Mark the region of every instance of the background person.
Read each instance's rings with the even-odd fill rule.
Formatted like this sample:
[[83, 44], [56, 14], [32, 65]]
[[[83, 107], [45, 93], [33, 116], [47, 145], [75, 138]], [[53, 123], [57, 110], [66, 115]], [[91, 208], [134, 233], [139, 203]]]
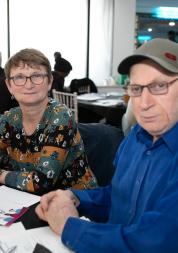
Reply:
[[55, 188], [60, 188], [64, 189], [72, 187], [77, 188], [91, 188], [96, 186], [96, 181], [94, 176], [89, 167], [82, 141], [71, 111], [65, 106], [60, 104], [53, 100], [48, 98], [48, 92], [51, 88], [53, 77], [52, 79], [51, 68], [49, 61], [40, 51], [33, 49], [23, 49], [11, 57], [5, 65], [6, 83], [10, 92], [16, 99], [20, 106], [12, 109], [0, 117], [0, 183], [12, 187], [22, 190], [39, 194], [50, 191]]
[[18, 106], [18, 102], [16, 101], [14, 97], [11, 96], [10, 92], [9, 92], [5, 82], [5, 77], [4, 68], [3, 70], [1, 63], [2, 65], [2, 55], [0, 51], [0, 114], [4, 114], [3, 113], [11, 108]]
[[175, 31], [171, 30], [169, 31], [168, 31], [167, 35], [169, 40], [176, 42], [177, 42], [176, 38], [177, 34]]
[[72, 69], [72, 66], [70, 62], [65, 59], [61, 57], [61, 53], [59, 52], [55, 52], [54, 55], [55, 62], [54, 67], [54, 71], [52, 71], [53, 78], [52, 87], [50, 93], [51, 98], [52, 96], [52, 89], [56, 89], [58, 91], [67, 91], [67, 90], [64, 85], [65, 81], [65, 77], [67, 77]]
[[[128, 57], [121, 62], [119, 66], [119, 72], [122, 74], [129, 74], [130, 78], [130, 83], [127, 88], [128, 95], [130, 96], [135, 116], [138, 123], [133, 128], [120, 146], [116, 155], [114, 162], [116, 169], [111, 185], [90, 190], [77, 191], [57, 191], [43, 196], [41, 200], [41, 204], [37, 207], [36, 212], [42, 219], [47, 220], [52, 229], [61, 236], [62, 242], [72, 250], [78, 253], [106, 253], [110, 252], [115, 253], [159, 253], [178, 253], [178, 242], [177, 238], [178, 230], [178, 149], [178, 68], [178, 44], [166, 39], [155, 39], [148, 42], [136, 50], [134, 54]], [[79, 215], [84, 215], [90, 218], [90, 221], [79, 219]]]

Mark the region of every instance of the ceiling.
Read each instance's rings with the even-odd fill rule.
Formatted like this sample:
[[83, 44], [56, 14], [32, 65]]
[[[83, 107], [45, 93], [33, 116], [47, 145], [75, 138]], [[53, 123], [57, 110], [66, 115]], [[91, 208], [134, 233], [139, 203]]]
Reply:
[[[152, 38], [159, 37], [167, 38], [169, 36], [167, 35], [170, 30], [172, 30], [178, 33], [178, 20], [176, 21], [175, 22], [175, 26], [172, 27], [168, 25], [168, 24], [170, 20], [168, 20], [162, 19], [162, 20], [151, 17], [151, 13], [153, 9], [153, 8], [161, 6], [170, 7], [178, 7], [178, 1], [174, 0], [136, 0], [136, 7], [138, 18], [137, 27], [138, 25], [138, 35], [148, 35], [152, 37]], [[148, 32], [147, 28], [152, 28], [152, 32]], [[178, 35], [177, 33], [176, 39], [178, 39]]]
[[156, 7], [161, 6], [174, 7], [178, 7], [178, 1], [176, 0], [136, 0], [137, 12], [151, 13], [151, 10]]

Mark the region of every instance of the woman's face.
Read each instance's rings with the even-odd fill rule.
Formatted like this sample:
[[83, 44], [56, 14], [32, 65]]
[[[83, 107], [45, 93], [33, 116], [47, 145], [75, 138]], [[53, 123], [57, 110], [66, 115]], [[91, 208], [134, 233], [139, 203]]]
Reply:
[[[47, 74], [45, 67], [40, 65], [41, 66], [35, 66], [31, 67], [25, 64], [26, 65], [22, 64], [21, 65], [17, 67], [13, 67], [10, 72], [10, 77], [15, 77], [15, 79], [6, 80], [6, 83], [8, 88], [10, 92], [16, 99], [19, 103], [19, 105], [33, 105], [38, 104], [48, 99], [48, 91], [51, 89], [52, 81], [46, 74]], [[21, 84], [24, 77], [31, 77], [32, 75], [32, 78], [27, 78], [25, 83], [23, 84], [25, 85], [18, 85], [19, 83]], [[40, 83], [39, 79], [41, 79]]]

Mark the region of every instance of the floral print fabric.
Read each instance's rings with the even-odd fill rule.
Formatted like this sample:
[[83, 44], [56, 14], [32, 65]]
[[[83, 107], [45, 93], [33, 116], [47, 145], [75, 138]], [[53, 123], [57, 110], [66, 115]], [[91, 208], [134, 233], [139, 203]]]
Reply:
[[34, 133], [30, 136], [26, 136], [25, 132], [22, 125], [22, 113], [20, 107], [13, 108], [0, 117], [0, 169], [4, 169], [11, 172], [6, 175], [5, 184], [22, 190], [32, 192], [37, 194], [41, 194], [57, 188], [63, 189], [70, 188], [75, 188], [79, 189], [90, 188], [97, 186], [96, 180], [89, 166], [84, 150], [83, 143], [70, 110], [66, 107], [51, 99], [48, 104], [43, 116]]

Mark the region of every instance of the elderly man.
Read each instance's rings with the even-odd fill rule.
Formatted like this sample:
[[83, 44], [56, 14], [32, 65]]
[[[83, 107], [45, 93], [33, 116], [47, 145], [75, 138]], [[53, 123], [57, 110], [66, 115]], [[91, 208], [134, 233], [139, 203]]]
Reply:
[[[118, 68], [120, 73], [129, 75], [130, 81], [127, 87], [127, 91], [130, 96], [134, 114], [138, 123], [132, 129], [119, 148], [114, 161], [116, 171], [111, 184], [107, 187], [80, 191], [62, 191], [52, 192], [42, 197], [41, 202], [36, 211], [40, 218], [46, 220], [54, 231], [60, 235], [64, 244], [77, 253], [132, 253], [178, 253], [178, 247], [178, 136], [178, 44], [166, 39], [153, 39], [136, 50], [133, 55], [129, 56], [121, 62]], [[79, 214], [88, 217], [91, 221], [79, 219]]]

